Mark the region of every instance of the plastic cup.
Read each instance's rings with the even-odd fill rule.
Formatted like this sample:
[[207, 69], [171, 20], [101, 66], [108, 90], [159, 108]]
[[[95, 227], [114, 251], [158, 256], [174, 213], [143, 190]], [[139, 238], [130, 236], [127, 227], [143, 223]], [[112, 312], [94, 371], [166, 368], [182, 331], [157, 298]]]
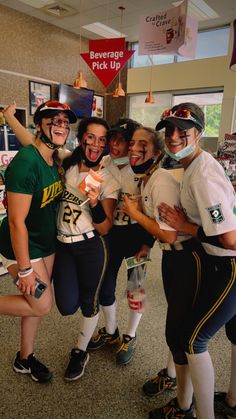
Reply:
[[88, 173], [79, 185], [79, 189], [82, 193], [86, 195], [87, 192], [91, 189], [89, 185], [95, 186], [100, 188], [101, 184], [103, 181], [102, 177], [99, 176], [96, 172], [91, 169], [90, 169]]
[[132, 291], [129, 290], [127, 293], [128, 304], [131, 310], [139, 312], [143, 312], [145, 308], [146, 300], [146, 294], [144, 289], [142, 288], [137, 289]]

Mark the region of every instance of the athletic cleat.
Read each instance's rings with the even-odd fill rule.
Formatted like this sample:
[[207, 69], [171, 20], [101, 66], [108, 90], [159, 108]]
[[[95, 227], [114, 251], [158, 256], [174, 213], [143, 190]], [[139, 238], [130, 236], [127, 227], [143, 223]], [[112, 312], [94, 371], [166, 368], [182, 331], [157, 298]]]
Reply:
[[71, 351], [70, 355], [70, 359], [64, 375], [65, 380], [69, 381], [73, 381], [83, 376], [86, 364], [88, 363], [89, 359], [89, 354], [85, 351], [83, 351], [77, 348], [73, 348]]
[[167, 369], [165, 368], [158, 372], [157, 376], [151, 379], [146, 382], [145, 383], [142, 388], [145, 395], [150, 396], [158, 395], [167, 390], [176, 390], [177, 387], [176, 382], [176, 378], [169, 377], [167, 373]]
[[221, 415], [226, 415], [228, 419], [229, 418], [233, 418], [236, 417], [236, 407], [231, 407], [227, 404], [225, 399], [226, 395], [226, 393], [224, 392], [215, 392], [214, 395], [214, 408], [215, 412]]
[[178, 405], [177, 398], [174, 398], [166, 405], [160, 408], [157, 408], [149, 412], [149, 419], [195, 419], [193, 403], [191, 405], [189, 409], [187, 410], [182, 410]]
[[52, 377], [52, 374], [47, 367], [43, 364], [35, 357], [34, 353], [30, 354], [27, 359], [20, 359], [20, 352], [17, 352], [15, 360], [13, 366], [14, 371], [23, 374], [30, 374], [32, 379], [37, 382], [42, 383], [44, 383], [50, 381]]
[[105, 327], [102, 328], [98, 330], [98, 334], [96, 336], [92, 337], [88, 345], [87, 349], [90, 350], [96, 350], [106, 345], [115, 345], [120, 343], [120, 337], [118, 328], [117, 327], [114, 333], [115, 334], [111, 334], [107, 333]]
[[128, 335], [123, 335], [123, 337], [121, 345], [117, 351], [116, 356], [116, 360], [117, 364], [121, 365], [125, 365], [129, 363], [133, 357], [135, 351], [136, 343], [136, 337], [131, 337]]

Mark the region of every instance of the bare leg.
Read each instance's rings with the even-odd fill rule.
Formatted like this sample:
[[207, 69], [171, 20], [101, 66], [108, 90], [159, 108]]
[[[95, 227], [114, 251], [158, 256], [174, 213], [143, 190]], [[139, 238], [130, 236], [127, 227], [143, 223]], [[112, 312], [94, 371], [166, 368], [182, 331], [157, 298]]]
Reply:
[[36, 339], [38, 328], [40, 324], [41, 320], [41, 317], [23, 317], [21, 320], [21, 345], [20, 358], [22, 359], [26, 359], [34, 350], [34, 343]]
[[[21, 320], [21, 344], [20, 359], [26, 359], [34, 350], [34, 343], [36, 338], [39, 325], [41, 321], [41, 317], [24, 316]], [[50, 279], [52, 271], [52, 268], [54, 260], [54, 256], [52, 255], [46, 258], [45, 258], [39, 262], [33, 263], [34, 270], [40, 275], [44, 282], [46, 282], [51, 294], [51, 288]]]

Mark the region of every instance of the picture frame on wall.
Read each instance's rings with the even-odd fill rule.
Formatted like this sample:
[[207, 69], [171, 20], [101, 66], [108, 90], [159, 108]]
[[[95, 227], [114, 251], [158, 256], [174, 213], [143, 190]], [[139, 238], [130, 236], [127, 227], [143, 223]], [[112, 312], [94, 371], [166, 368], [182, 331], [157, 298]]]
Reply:
[[29, 107], [30, 115], [33, 115], [37, 107], [46, 101], [51, 100], [52, 90], [52, 88], [50, 84], [42, 83], [30, 80], [29, 83]]
[[98, 117], [105, 118], [104, 109], [104, 96], [100, 95], [98, 95], [94, 94], [92, 110], [92, 116], [94, 116]]

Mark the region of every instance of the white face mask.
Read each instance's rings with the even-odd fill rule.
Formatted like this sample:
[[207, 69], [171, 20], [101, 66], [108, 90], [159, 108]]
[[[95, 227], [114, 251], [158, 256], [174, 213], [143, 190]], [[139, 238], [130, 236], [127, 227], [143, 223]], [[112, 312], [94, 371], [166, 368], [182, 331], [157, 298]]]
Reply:
[[175, 153], [170, 152], [166, 146], [166, 154], [177, 161], [179, 161], [190, 155], [195, 151], [196, 147], [196, 145], [194, 144], [190, 144], [178, 152], [174, 154]]
[[123, 156], [125, 157], [115, 158], [117, 159], [112, 159], [113, 162], [116, 166], [128, 164], [129, 162], [129, 157], [127, 156]]

